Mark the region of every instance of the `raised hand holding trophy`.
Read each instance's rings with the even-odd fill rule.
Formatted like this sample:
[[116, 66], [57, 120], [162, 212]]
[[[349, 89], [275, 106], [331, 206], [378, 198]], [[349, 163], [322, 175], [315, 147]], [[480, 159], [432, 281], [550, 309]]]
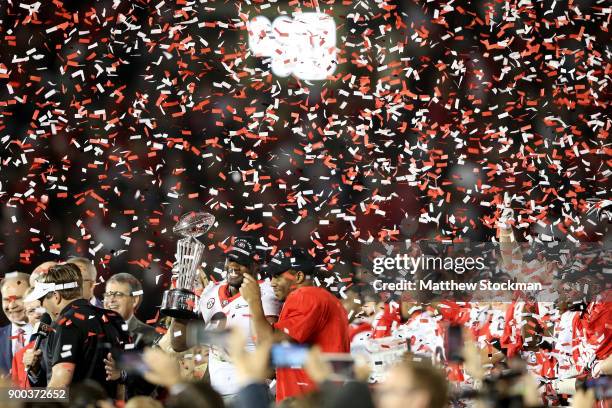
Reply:
[[180, 319], [199, 319], [196, 309], [197, 303], [197, 298], [194, 292], [195, 281], [204, 251], [205, 245], [198, 241], [196, 237], [203, 235], [211, 228], [215, 221], [215, 216], [205, 212], [191, 212], [183, 215], [173, 229], [174, 233], [183, 236], [177, 243], [176, 260], [174, 268], [179, 273], [175, 288], [165, 291], [162, 299], [161, 314]]

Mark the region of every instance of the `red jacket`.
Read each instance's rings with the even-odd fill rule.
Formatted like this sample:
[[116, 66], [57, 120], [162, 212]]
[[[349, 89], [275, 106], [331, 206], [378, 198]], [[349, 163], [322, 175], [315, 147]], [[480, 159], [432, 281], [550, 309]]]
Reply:
[[14, 354], [12, 365], [11, 373], [13, 382], [16, 386], [23, 388], [31, 388], [27, 378], [27, 374], [23, 360], [24, 355], [26, 351], [34, 347], [35, 341], [31, 341], [26, 345]]
[[599, 344], [596, 353], [597, 359], [602, 360], [606, 359], [612, 352], [612, 309], [611, 305], [612, 299], [612, 291], [608, 290], [601, 295], [601, 298], [589, 305], [587, 319], [585, 326], [588, 338], [591, 344]]

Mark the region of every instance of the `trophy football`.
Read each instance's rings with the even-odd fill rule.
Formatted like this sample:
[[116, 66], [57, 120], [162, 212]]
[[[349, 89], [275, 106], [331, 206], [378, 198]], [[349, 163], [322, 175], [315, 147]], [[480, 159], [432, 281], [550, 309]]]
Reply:
[[177, 271], [176, 288], [164, 291], [161, 307], [161, 314], [168, 316], [181, 319], [198, 319], [197, 309], [197, 298], [194, 292], [194, 287], [205, 246], [195, 238], [206, 233], [215, 222], [215, 216], [205, 212], [191, 212], [183, 215], [179, 221], [173, 228], [173, 233], [183, 236], [177, 243], [176, 260], [173, 270]]

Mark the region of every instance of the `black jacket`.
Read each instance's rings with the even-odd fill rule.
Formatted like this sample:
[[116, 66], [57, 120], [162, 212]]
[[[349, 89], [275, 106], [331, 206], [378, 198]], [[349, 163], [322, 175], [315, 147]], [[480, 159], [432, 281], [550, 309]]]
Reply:
[[161, 335], [157, 333], [154, 327], [148, 325], [136, 318], [136, 316], [132, 316], [132, 318], [128, 322], [128, 331], [132, 337], [132, 339], [136, 346], [136, 348], [151, 347], [155, 342]]

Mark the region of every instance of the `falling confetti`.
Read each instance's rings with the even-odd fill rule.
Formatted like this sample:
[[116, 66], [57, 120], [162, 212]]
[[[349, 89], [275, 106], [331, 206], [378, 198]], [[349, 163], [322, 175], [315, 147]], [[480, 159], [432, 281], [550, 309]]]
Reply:
[[[269, 254], [291, 243], [309, 248], [339, 281], [355, 271], [362, 248], [372, 243], [422, 238], [492, 240], [506, 205], [514, 210], [516, 235], [529, 242], [556, 239], [597, 240], [602, 234], [596, 218], [609, 194], [610, 161], [608, 100], [610, 87], [609, 8], [604, 2], [438, 2], [344, 1], [271, 3], [258, 1], [210, 2], [123, 0], [87, 2], [59, 1], [34, 3], [10, 2], [1, 9], [0, 104], [0, 199], [3, 206], [0, 266], [5, 270], [30, 269], [43, 261], [77, 254], [94, 259], [103, 275], [113, 266], [143, 270], [161, 290], [168, 285], [176, 238], [169, 232], [181, 213], [206, 209], [219, 220], [205, 238], [210, 253], [221, 253], [228, 237], [252, 233]], [[322, 82], [273, 75], [269, 58], [256, 56], [249, 48], [249, 22], [260, 15], [272, 20], [298, 11], [332, 15], [336, 27], [335, 70]]]

